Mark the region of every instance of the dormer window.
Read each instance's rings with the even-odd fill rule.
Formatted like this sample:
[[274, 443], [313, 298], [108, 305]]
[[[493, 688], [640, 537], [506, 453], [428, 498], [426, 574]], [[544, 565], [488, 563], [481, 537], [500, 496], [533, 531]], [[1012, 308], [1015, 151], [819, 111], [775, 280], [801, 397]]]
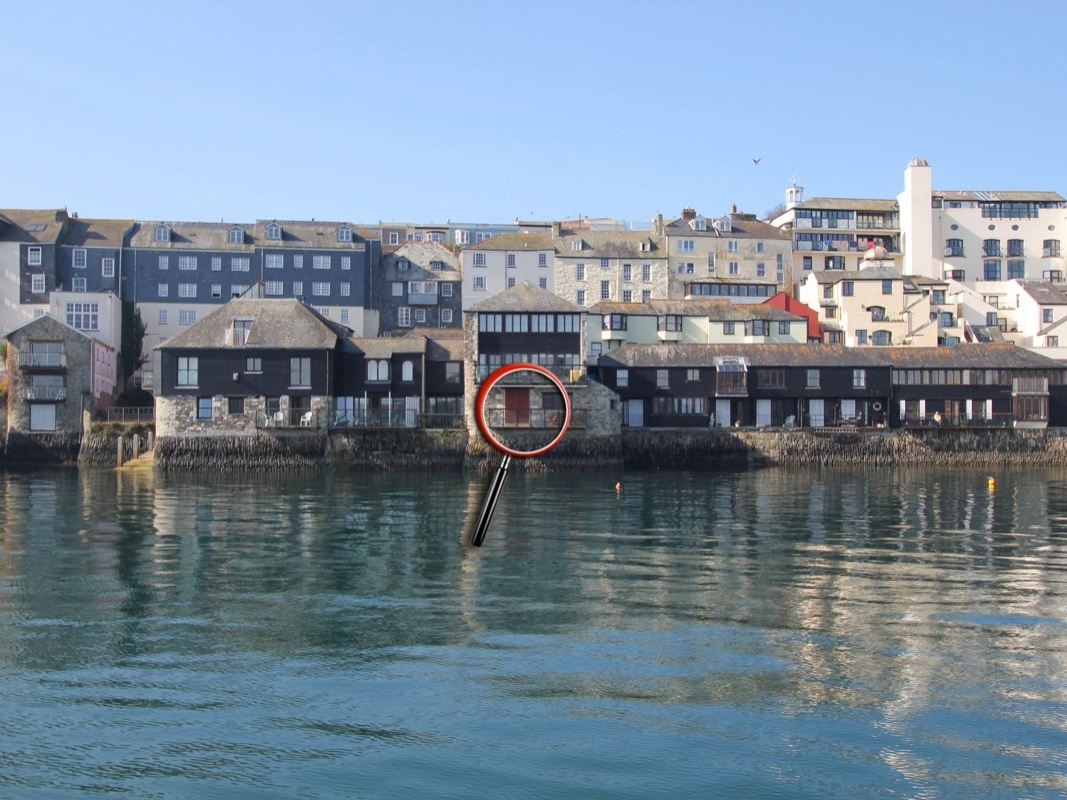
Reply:
[[235, 244], [239, 245], [244, 244], [245, 237], [245, 233], [243, 229], [234, 227], [230, 229], [228, 233], [228, 240], [229, 244]]
[[730, 232], [732, 228], [731, 218], [727, 215], [722, 216], [715, 221], [715, 228], [721, 232]]
[[444, 268], [444, 262], [437, 260], [433, 260], [435, 261], [431, 261], [431, 269], [435, 271], [442, 271]]
[[271, 240], [282, 240], [282, 229], [280, 225], [276, 223], [270, 223], [266, 229], [266, 239]]
[[244, 346], [247, 342], [248, 335], [252, 326], [253, 318], [241, 318], [235, 317], [232, 321], [232, 326], [230, 332], [230, 344], [233, 346]]
[[340, 226], [337, 230], [337, 242], [352, 242], [352, 229], [347, 226]]
[[572, 240], [571, 245], [571, 251], [581, 251], [583, 248], [583, 242], [580, 238], [575, 240]]
[[154, 242], [171, 242], [171, 229], [169, 226], [161, 224], [156, 226], [154, 230]]
[[707, 228], [706, 223], [706, 219], [702, 217], [696, 217], [691, 222], [691, 226], [693, 230], [698, 231], [705, 231]]
[[641, 252], [651, 252], [651, 242], [647, 240], [643, 240], [641, 243]]

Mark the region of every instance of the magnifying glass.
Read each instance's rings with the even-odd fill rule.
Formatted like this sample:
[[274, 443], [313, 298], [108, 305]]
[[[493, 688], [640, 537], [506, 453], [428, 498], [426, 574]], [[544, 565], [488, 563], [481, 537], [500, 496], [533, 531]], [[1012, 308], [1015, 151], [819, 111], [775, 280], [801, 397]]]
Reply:
[[527, 458], [545, 454], [559, 443], [569, 426], [571, 418], [570, 399], [561, 380], [548, 369], [539, 365], [520, 362], [502, 366], [491, 373], [481, 386], [475, 404], [475, 414], [478, 427], [485, 439], [504, 456], [491, 482], [470, 540], [473, 546], [481, 546], [487, 532], [513, 457]]

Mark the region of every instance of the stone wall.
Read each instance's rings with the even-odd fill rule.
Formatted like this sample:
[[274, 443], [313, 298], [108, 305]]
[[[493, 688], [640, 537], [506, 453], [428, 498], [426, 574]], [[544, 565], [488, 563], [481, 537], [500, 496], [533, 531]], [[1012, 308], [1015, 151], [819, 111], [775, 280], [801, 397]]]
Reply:
[[462, 467], [468, 440], [467, 432], [461, 429], [449, 430], [396, 429], [351, 429], [343, 428], [330, 431], [328, 443], [330, 463], [336, 467], [358, 470], [430, 469], [455, 471]]
[[154, 450], [155, 469], [163, 471], [187, 471], [208, 470], [226, 473], [237, 471], [258, 471], [320, 470], [330, 467], [332, 462], [327, 458], [327, 432], [303, 429], [253, 435], [235, 435], [169, 436], [157, 438]]

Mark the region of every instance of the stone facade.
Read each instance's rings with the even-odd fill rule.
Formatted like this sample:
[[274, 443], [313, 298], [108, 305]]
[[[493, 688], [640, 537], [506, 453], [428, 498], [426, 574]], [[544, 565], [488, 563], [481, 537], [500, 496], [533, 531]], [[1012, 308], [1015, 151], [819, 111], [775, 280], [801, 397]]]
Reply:
[[229, 413], [229, 397], [216, 395], [212, 397], [212, 415], [210, 419], [198, 417], [198, 397], [186, 395], [173, 395], [155, 397], [155, 416], [156, 432], [159, 437], [174, 436], [247, 436], [254, 435], [264, 428], [284, 427], [309, 427], [316, 430], [326, 427], [330, 415], [329, 398], [318, 396], [311, 397], [312, 422], [310, 426], [293, 425], [289, 396], [280, 397], [278, 411], [285, 422], [278, 426], [265, 415], [265, 397], [244, 397], [244, 412], [235, 414]]

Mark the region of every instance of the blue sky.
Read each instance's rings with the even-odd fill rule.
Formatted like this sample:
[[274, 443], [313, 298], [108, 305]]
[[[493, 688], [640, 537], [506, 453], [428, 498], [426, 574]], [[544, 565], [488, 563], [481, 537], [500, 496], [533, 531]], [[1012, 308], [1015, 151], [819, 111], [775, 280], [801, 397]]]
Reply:
[[737, 207], [760, 215], [781, 201], [793, 174], [809, 196], [895, 197], [907, 162], [919, 154], [932, 164], [935, 189], [1048, 190], [1067, 194], [1067, 161], [1064, 157], [1065, 74], [1057, 38], [1067, 22], [1067, 4], [1052, 0], [887, 2], [579, 2], [405, 2], [209, 2], [0, 0], [4, 118], [0, 131], [0, 208], [67, 207], [83, 216], [183, 220], [325, 219], [354, 221], [477, 222], [604, 216], [646, 221], [660, 211], [672, 219], [687, 204], [710, 217]]

